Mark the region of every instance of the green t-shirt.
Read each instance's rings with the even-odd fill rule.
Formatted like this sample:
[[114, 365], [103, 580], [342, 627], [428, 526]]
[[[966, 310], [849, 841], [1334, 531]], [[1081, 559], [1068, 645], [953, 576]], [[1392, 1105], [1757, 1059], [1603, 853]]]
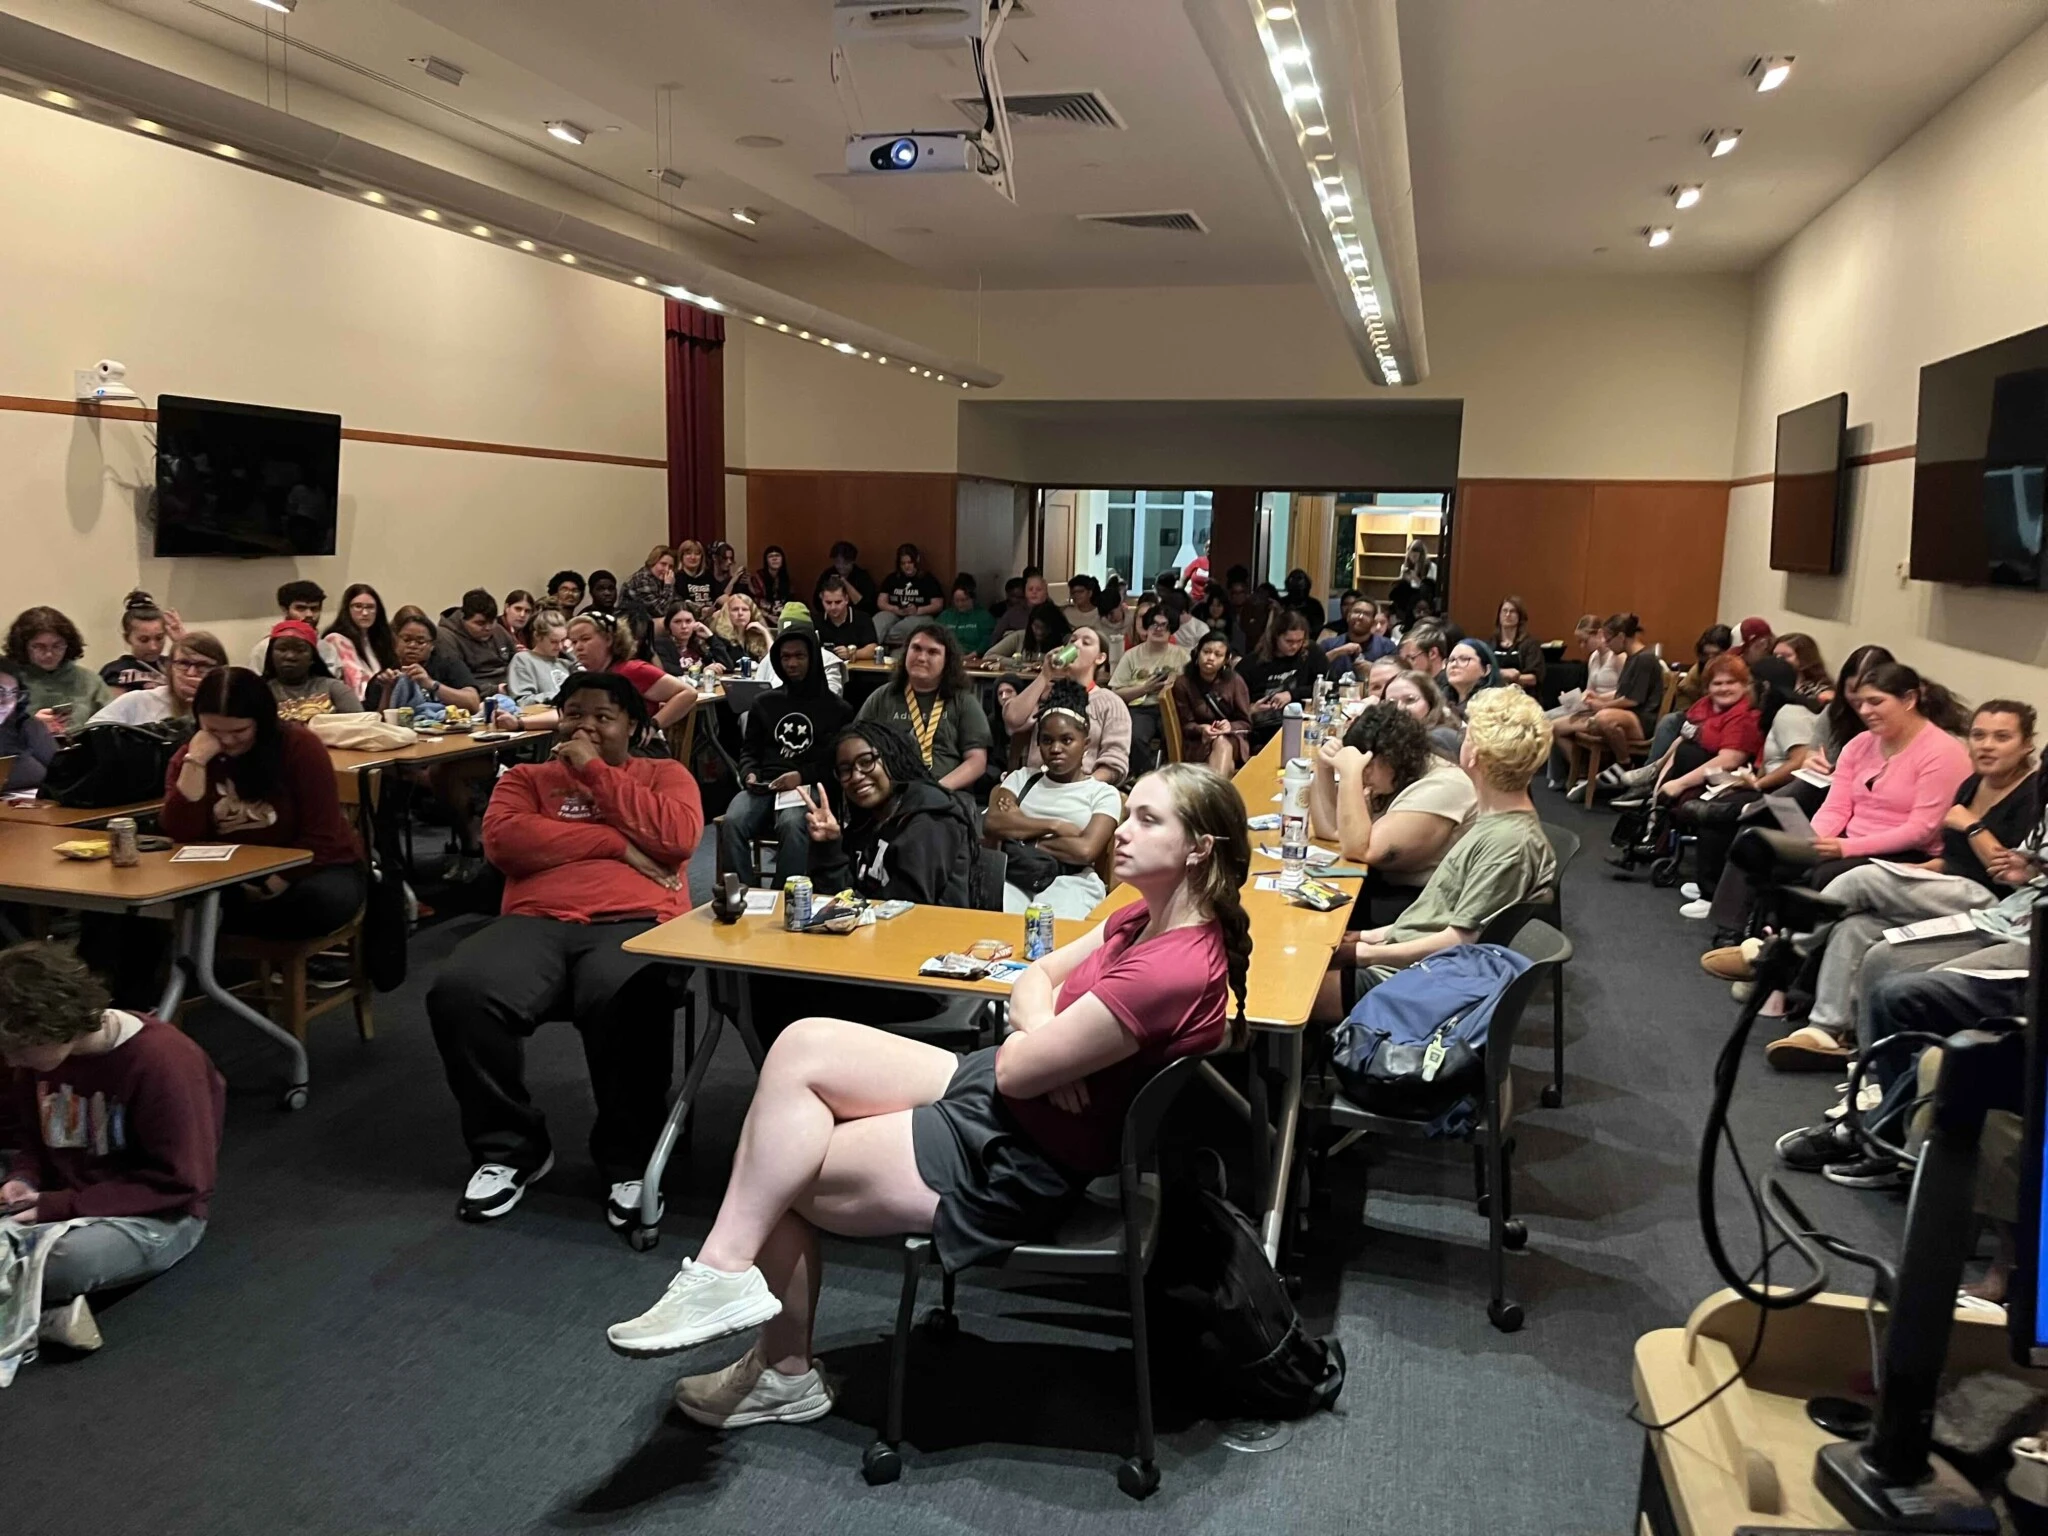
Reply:
[[1531, 812], [1500, 812], [1480, 816], [1442, 858], [1418, 898], [1387, 932], [1385, 943], [1402, 943], [1453, 928], [1477, 931], [1502, 910], [1528, 900], [1557, 883], [1557, 864], [1538, 817]]
[[995, 617], [979, 604], [962, 613], [949, 605], [937, 615], [938, 622], [952, 631], [964, 652], [973, 655], [981, 654], [992, 641], [995, 623]]
[[[993, 741], [986, 715], [972, 692], [965, 689], [948, 699], [933, 736], [930, 768], [934, 779], [943, 778], [959, 767], [966, 753], [978, 747], [986, 751], [992, 749]], [[856, 718], [865, 721], [886, 721], [899, 726], [916, 739], [903, 689], [886, 684], [863, 701]]]

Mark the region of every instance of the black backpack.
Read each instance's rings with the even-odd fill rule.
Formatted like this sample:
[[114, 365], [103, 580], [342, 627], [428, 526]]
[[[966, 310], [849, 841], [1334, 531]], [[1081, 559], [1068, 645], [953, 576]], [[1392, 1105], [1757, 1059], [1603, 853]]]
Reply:
[[135, 725], [107, 723], [84, 728], [51, 759], [40, 794], [69, 808], [102, 808], [164, 798], [170, 761], [196, 728], [190, 719]]
[[1212, 1414], [1290, 1420], [1333, 1406], [1344, 1385], [1347, 1364], [1338, 1340], [1308, 1335], [1284, 1283], [1267, 1260], [1255, 1227], [1225, 1197], [1222, 1159], [1211, 1149], [1200, 1150], [1190, 1175], [1168, 1182], [1160, 1243], [1147, 1282], [1155, 1362], [1172, 1362]]

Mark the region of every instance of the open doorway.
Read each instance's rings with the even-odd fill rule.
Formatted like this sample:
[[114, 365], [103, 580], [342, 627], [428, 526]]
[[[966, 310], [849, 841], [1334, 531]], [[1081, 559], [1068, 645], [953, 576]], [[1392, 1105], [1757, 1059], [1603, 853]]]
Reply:
[[1342, 490], [1338, 491], [1268, 491], [1260, 494], [1254, 546], [1253, 577], [1283, 590], [1288, 572], [1297, 568], [1309, 572], [1313, 594], [1325, 600], [1352, 587], [1375, 599], [1384, 598], [1400, 576], [1403, 559], [1411, 544], [1422, 544], [1439, 594], [1439, 610], [1448, 597], [1450, 498], [1449, 492]]
[[[1182, 572], [1203, 550], [1211, 535], [1214, 491], [1186, 487], [1175, 489], [1097, 489], [1050, 493], [1070, 508], [1071, 541], [1068, 574], [1085, 573], [1105, 583], [1113, 576], [1122, 578], [1128, 591], [1149, 587], [1163, 571]], [[1049, 521], [1047, 531], [1048, 566], [1056, 563], [1055, 530]]]

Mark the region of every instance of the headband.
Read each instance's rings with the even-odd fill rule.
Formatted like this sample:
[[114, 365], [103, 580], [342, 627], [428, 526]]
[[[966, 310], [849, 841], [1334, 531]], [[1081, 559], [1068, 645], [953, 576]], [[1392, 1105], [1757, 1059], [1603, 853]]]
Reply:
[[1040, 720], [1052, 715], [1065, 715], [1076, 721], [1085, 729], [1090, 728], [1092, 723], [1086, 713], [1068, 706], [1060, 705], [1047, 707], [1040, 711]]

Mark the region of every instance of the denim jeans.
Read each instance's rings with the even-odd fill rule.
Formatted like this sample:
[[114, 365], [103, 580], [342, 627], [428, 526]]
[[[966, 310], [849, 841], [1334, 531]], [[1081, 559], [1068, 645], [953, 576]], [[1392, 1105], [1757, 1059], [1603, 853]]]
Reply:
[[136, 1217], [81, 1218], [64, 1233], [49, 1252], [44, 1273], [44, 1306], [58, 1305], [73, 1298], [155, 1277], [187, 1256], [197, 1245], [206, 1228], [206, 1221], [188, 1215], [170, 1218]]
[[777, 842], [776, 880], [808, 873], [810, 843], [807, 830], [806, 811], [800, 806], [776, 811], [774, 791], [741, 790], [729, 803], [720, 828], [721, 846], [724, 868], [745, 878], [753, 868], [753, 840], [773, 833]]

